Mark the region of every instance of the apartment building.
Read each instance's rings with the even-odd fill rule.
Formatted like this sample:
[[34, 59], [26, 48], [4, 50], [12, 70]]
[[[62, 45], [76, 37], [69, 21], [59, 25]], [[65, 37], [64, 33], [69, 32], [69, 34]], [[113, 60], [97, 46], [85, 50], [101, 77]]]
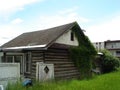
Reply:
[[100, 42], [94, 42], [93, 44], [98, 52], [103, 49], [106, 49], [110, 51], [112, 55], [117, 57], [120, 58], [120, 40], [106, 40], [108, 41]]
[[100, 52], [103, 48], [104, 50], [105, 45], [104, 47], [104, 42], [94, 42], [93, 44], [97, 51]]
[[120, 40], [116, 40], [112, 41], [109, 40], [104, 42], [105, 44], [105, 48], [111, 52], [111, 54], [115, 56], [120, 58]]

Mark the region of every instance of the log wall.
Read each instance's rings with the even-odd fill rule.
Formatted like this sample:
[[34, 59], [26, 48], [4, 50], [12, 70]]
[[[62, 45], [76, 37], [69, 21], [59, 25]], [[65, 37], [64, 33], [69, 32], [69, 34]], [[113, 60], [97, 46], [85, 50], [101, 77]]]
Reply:
[[55, 73], [54, 71], [55, 77], [55, 79], [65, 79], [74, 78], [78, 78], [79, 77], [79, 73], [77, 67], [76, 68], [74, 64], [70, 59], [69, 53], [67, 49], [61, 49], [52, 48], [48, 49], [45, 53], [45, 63], [53, 63], [54, 65], [54, 69]]
[[31, 59], [32, 57], [31, 66], [31, 78], [34, 79], [36, 78], [36, 63], [39, 62], [43, 62], [43, 51], [32, 51], [32, 55]]
[[74, 64], [70, 59], [69, 57], [69, 53], [67, 49], [50, 48], [49, 48], [48, 50], [44, 51], [33, 51], [32, 54], [32, 62], [31, 66], [32, 64], [31, 71], [31, 77], [32, 79], [36, 77], [36, 62], [42, 62], [52, 64], [54, 64], [54, 73], [55, 79], [63, 79], [78, 78], [80, 76], [79, 73], [78, 69], [77, 68]]

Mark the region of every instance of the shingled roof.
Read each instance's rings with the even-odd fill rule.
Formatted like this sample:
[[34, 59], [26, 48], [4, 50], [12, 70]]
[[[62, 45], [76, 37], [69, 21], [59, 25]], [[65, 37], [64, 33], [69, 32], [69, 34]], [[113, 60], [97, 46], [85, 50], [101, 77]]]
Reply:
[[37, 45], [41, 46], [39, 45], [47, 46], [52, 43], [62, 35], [65, 34], [63, 33], [69, 30], [75, 25], [76, 25], [76, 22], [72, 22], [74, 23], [71, 23], [59, 26], [52, 28], [49, 29], [36, 31], [32, 32], [24, 33], [20, 35], [14, 39], [8, 42], [1, 46], [1, 48], [17, 47], [31, 46], [35, 47], [33, 46], [39, 46]]

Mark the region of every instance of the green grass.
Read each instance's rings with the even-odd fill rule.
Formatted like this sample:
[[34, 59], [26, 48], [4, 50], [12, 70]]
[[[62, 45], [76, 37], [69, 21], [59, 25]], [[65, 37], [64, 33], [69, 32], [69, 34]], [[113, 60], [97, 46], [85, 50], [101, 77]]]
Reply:
[[19, 83], [19, 82], [14, 85], [9, 85], [7, 90], [120, 90], [120, 69], [119, 71], [111, 73], [98, 76], [96, 76], [93, 78], [89, 80], [78, 80], [62, 81], [57, 81], [49, 82], [41, 83], [35, 82], [32, 87], [30, 87], [26, 88], [22, 86], [22, 83]]

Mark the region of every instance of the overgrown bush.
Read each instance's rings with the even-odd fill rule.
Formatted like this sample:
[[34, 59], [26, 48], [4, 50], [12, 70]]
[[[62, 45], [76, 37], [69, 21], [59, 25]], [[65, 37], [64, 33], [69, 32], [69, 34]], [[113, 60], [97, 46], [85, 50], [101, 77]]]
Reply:
[[112, 55], [111, 54], [109, 51], [105, 50], [102, 51], [103, 55], [102, 60], [102, 66], [101, 64], [102, 68], [102, 72], [105, 73], [107, 73], [115, 70], [120, 66], [120, 62], [118, 58], [117, 58]]
[[86, 78], [92, 77], [91, 76], [91, 71], [92, 65], [92, 61], [97, 52], [96, 51], [94, 47], [87, 36], [84, 35], [84, 34], [78, 25], [76, 25], [72, 28], [74, 29], [72, 30], [78, 40], [79, 46], [77, 47], [71, 47], [70, 51], [71, 53], [71, 57], [75, 64], [78, 68], [80, 72], [80, 77], [81, 79]]
[[77, 47], [73, 47], [75, 48], [71, 48], [71, 54], [72, 60], [73, 60], [75, 64], [78, 68], [80, 72], [80, 78], [82, 79], [91, 77], [91, 73], [92, 63], [93, 56], [89, 55], [89, 52], [88, 51], [83, 49], [84, 48]]

